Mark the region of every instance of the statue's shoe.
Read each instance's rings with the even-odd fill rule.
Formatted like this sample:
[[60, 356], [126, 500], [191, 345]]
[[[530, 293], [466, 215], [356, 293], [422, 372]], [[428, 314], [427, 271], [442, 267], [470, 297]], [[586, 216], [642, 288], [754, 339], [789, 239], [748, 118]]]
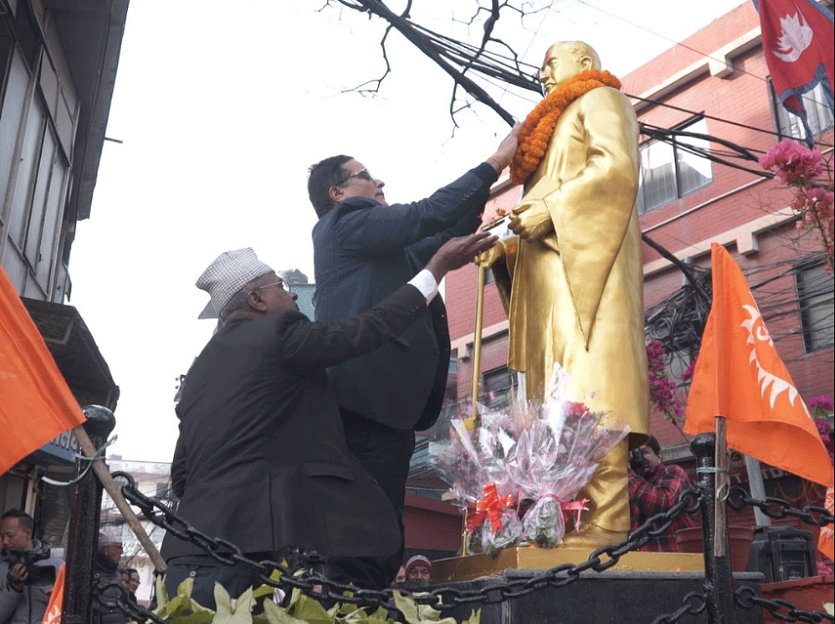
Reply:
[[603, 546], [619, 543], [627, 538], [627, 531], [610, 531], [594, 525], [588, 525], [579, 532], [567, 534], [557, 548], [567, 548], [593, 550]]

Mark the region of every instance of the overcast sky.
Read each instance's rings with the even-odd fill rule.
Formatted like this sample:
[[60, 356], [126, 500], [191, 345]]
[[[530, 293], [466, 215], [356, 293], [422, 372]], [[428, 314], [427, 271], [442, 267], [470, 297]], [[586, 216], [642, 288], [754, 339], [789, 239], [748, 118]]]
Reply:
[[[389, 57], [393, 69], [375, 98], [343, 91], [383, 74], [384, 65], [379, 46], [384, 23], [336, 6], [319, 10], [324, 0], [242, 0], [233, 3], [214, 0], [134, 0], [130, 5], [107, 134], [123, 143], [105, 143], [90, 219], [79, 224], [70, 264], [73, 287], [71, 301], [86, 321], [122, 392], [116, 412], [118, 441], [110, 450], [128, 459], [170, 462], [178, 430], [173, 405], [175, 383], [212, 334], [213, 322], [196, 320], [209, 296], [193, 286], [201, 271], [222, 251], [250, 246], [275, 270], [298, 268], [313, 278], [311, 231], [316, 219], [306, 193], [307, 167], [326, 156], [344, 153], [355, 157], [386, 183], [389, 202], [419, 199], [489, 156], [509, 128], [496, 114], [481, 105], [460, 115], [455, 136], [448, 112], [452, 80], [395, 32], [390, 36]], [[522, 23], [508, 11], [496, 29], [528, 63], [539, 65], [550, 43], [580, 38], [598, 49], [604, 68], [622, 76], [741, 3], [737, 0], [705, 0], [687, 3], [653, 0], [562, 0]], [[439, 32], [474, 41], [479, 32], [451, 19], [466, 20], [475, 5], [471, 0], [416, 0], [412, 15]], [[493, 89], [503, 107], [522, 119], [537, 102], [535, 93]]]

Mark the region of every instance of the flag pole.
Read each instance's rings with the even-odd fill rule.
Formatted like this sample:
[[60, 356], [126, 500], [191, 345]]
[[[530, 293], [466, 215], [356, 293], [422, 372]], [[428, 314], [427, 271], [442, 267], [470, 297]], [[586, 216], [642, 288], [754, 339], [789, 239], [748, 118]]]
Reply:
[[[97, 459], [92, 461], [92, 467], [95, 473], [125, 519], [133, 532], [148, 555], [158, 572], [163, 573], [167, 570], [167, 565], [153, 543], [136, 515], [123, 496], [120, 488], [110, 474], [103, 462]], [[73, 431], [86, 457], [93, 457], [97, 454], [97, 450], [83, 426], [79, 425]]]
[[[750, 491], [751, 496], [756, 499], [764, 500], [766, 497], [766, 492], [763, 479], [760, 462], [755, 458], [745, 454], [745, 461]], [[760, 508], [755, 506], [754, 511], [756, 526], [771, 526], [771, 520]]]
[[730, 485], [728, 467], [729, 467], [726, 430], [726, 418], [719, 415], [716, 419], [715, 460], [716, 473], [715, 494], [716, 498], [714, 524], [714, 557], [727, 557], [728, 538], [727, 533], [727, 508], [726, 499], [727, 491]]

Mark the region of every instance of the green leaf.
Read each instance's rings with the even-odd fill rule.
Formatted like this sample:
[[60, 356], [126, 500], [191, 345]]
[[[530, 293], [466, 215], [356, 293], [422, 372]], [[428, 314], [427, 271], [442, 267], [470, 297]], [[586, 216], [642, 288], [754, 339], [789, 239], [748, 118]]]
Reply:
[[253, 590], [253, 597], [256, 599], [266, 596], [271, 596], [275, 593], [276, 589], [269, 585], [263, 584]]
[[187, 577], [177, 588], [177, 596], [183, 596], [190, 599], [193, 589], [194, 579], [191, 577]]
[[268, 600], [264, 602], [264, 613], [270, 624], [307, 624], [303, 621], [290, 615], [277, 605]]
[[369, 615], [369, 624], [386, 624], [394, 621], [389, 618], [387, 609], [380, 607], [374, 613]]
[[334, 618], [330, 616], [321, 604], [316, 600], [307, 596], [302, 594], [299, 598], [298, 602], [294, 606], [293, 615], [311, 624], [333, 624]]
[[169, 599], [167, 591], [165, 587], [164, 576], [161, 574], [156, 576], [154, 583], [155, 587], [155, 594], [157, 598], [157, 603], [158, 607], [164, 607], [168, 603]]
[[370, 620], [364, 609], [357, 608], [343, 618], [336, 621], [343, 622], [346, 624], [369, 624]]
[[409, 624], [421, 624], [419, 617], [417, 605], [414, 600], [409, 597], [402, 596], [398, 590], [394, 589], [392, 591], [396, 606], [402, 615], [403, 614]]
[[239, 596], [233, 603], [233, 615], [230, 621], [233, 624], [252, 624], [252, 610], [255, 603], [252, 586]]
[[212, 624], [232, 624], [232, 601], [226, 589], [221, 584], [216, 582], [214, 586], [214, 596], [217, 608]]

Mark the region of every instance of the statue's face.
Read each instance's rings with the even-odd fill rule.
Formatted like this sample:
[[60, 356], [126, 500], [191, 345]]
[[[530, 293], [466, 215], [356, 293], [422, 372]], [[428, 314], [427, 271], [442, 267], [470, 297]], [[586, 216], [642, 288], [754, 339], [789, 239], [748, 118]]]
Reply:
[[573, 54], [569, 52], [561, 44], [557, 44], [548, 49], [539, 75], [539, 79], [544, 86], [546, 95], [550, 94], [555, 88], [568, 79], [587, 68], [582, 61], [586, 59], [579, 59]]

